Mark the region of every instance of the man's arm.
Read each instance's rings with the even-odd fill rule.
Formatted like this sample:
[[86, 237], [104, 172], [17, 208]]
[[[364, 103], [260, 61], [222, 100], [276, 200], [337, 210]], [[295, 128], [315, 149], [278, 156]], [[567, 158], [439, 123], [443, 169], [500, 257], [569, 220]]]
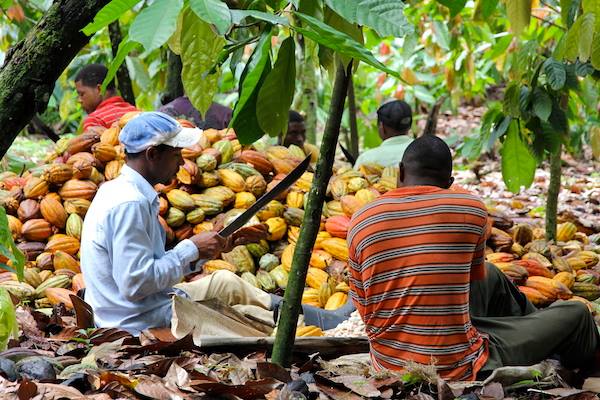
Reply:
[[482, 228], [482, 233], [480, 238], [474, 251], [473, 257], [471, 265], [471, 280], [483, 280], [486, 274], [485, 261], [485, 254], [486, 242], [488, 235], [488, 221]]
[[113, 277], [123, 295], [131, 302], [169, 288], [180, 281], [189, 268], [190, 263], [198, 258], [199, 252], [195, 244], [188, 239], [181, 242], [159, 259], [154, 258], [154, 244], [146, 229], [153, 224], [152, 217], [142, 204], [132, 202], [122, 204], [112, 210], [108, 217], [107, 224], [112, 235], [110, 253], [113, 265]]

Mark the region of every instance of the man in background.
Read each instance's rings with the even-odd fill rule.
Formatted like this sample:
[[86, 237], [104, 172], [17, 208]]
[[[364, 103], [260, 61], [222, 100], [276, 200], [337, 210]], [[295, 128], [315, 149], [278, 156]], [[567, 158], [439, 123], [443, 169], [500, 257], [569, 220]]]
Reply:
[[378, 130], [379, 135], [383, 141], [378, 147], [365, 151], [359, 156], [354, 165], [354, 169], [358, 169], [363, 164], [378, 164], [384, 167], [391, 166], [397, 166], [402, 159], [404, 152], [413, 139], [412, 137], [408, 135], [412, 124], [412, 111], [410, 107], [406, 102], [400, 100], [396, 100], [387, 103], [380, 107], [377, 112]]
[[128, 103], [121, 97], [117, 93], [114, 81], [111, 81], [107, 86], [106, 91], [102, 93], [101, 88], [102, 84], [108, 73], [108, 69], [103, 64], [90, 64], [80, 70], [75, 78], [75, 85], [79, 101], [84, 111], [88, 114], [83, 123], [83, 131], [95, 126], [109, 128], [115, 122], [128, 112], [139, 111], [135, 106]]
[[220, 130], [226, 128], [231, 120], [232, 116], [232, 111], [229, 107], [213, 102], [207, 111], [204, 117], [199, 112], [193, 105], [187, 96], [180, 96], [171, 101], [159, 108], [159, 111], [164, 113], [174, 118], [183, 118], [192, 122], [197, 126], [206, 129], [212, 128]]

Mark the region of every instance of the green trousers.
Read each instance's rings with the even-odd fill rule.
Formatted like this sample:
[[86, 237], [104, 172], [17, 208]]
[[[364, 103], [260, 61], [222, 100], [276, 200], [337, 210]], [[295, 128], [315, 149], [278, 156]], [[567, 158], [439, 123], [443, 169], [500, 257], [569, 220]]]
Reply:
[[502, 366], [523, 366], [532, 365], [553, 356], [559, 356], [562, 364], [568, 368], [587, 367], [593, 359], [600, 343], [600, 337], [594, 320], [586, 306], [579, 302], [558, 302], [545, 309], [537, 310], [529, 301], [505, 276], [497, 267], [488, 263], [486, 267], [486, 279], [472, 282], [470, 289], [470, 312], [473, 325], [481, 332], [489, 336], [489, 359], [481, 372], [484, 374]]

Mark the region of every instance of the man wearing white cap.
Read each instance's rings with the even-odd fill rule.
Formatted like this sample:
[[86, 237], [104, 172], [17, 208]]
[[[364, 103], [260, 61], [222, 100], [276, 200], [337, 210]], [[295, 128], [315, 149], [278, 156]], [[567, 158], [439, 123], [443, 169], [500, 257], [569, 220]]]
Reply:
[[[207, 260], [216, 258], [234, 245], [257, 241], [266, 237], [266, 226], [258, 225], [241, 229], [227, 241], [213, 232], [204, 232], [182, 241], [169, 251], [165, 251], [165, 233], [158, 220], [159, 200], [153, 185], [169, 183], [183, 163], [181, 148], [196, 145], [203, 131], [183, 127], [172, 118], [160, 112], [145, 112], [129, 121], [118, 137], [126, 152], [127, 163], [122, 169], [119, 177], [102, 185], [90, 206], [84, 222], [81, 247], [81, 267], [86, 285], [85, 300], [93, 307], [96, 325], [100, 327], [118, 327], [136, 334], [147, 328], [169, 326], [171, 322], [171, 294], [178, 291], [172, 288], [181, 281], [183, 277]], [[257, 306], [268, 310], [271, 306], [271, 297], [230, 272], [220, 272], [192, 283], [197, 286], [195, 292], [207, 298], [216, 297], [227, 304], [238, 303]], [[194, 300], [204, 300], [195, 296]]]

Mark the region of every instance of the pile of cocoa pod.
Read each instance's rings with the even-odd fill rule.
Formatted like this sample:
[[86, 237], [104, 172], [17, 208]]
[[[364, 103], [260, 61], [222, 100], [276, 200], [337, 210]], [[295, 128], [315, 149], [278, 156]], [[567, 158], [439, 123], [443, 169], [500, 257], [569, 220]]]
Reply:
[[[62, 303], [68, 308], [73, 308], [69, 295], [85, 287], [80, 269], [79, 254], [82, 226], [87, 211], [99, 186], [117, 177], [125, 161], [124, 151], [118, 140], [120, 130], [136, 114], [128, 114], [108, 129], [95, 128], [71, 139], [61, 139], [44, 164], [19, 175], [10, 172], [0, 173], [0, 203], [7, 211], [10, 230], [19, 248], [26, 256], [25, 280], [19, 281], [14, 273], [0, 271], [0, 287], [6, 288], [17, 298], [44, 312], [51, 312], [52, 307]], [[166, 232], [168, 248], [194, 234], [228, 224], [286, 175], [309, 153], [315, 162], [318, 151], [314, 146], [306, 145], [304, 149], [294, 146], [241, 146], [233, 130], [204, 130], [198, 144], [181, 152], [185, 162], [170, 185], [156, 185], [160, 201], [160, 221]], [[366, 165], [358, 172], [347, 166], [336, 169], [330, 182], [319, 233], [311, 257], [303, 303], [334, 310], [345, 303], [348, 295], [347, 246], [345, 240], [351, 215], [359, 208], [385, 192], [396, 187], [397, 169]], [[313, 172], [306, 172], [292, 187], [262, 209], [248, 224], [263, 222], [268, 226], [268, 240], [237, 247], [215, 260], [208, 261], [199, 274], [185, 278], [192, 281], [220, 269], [226, 269], [236, 273], [251, 284], [268, 292], [281, 294], [286, 287], [295, 245], [303, 218], [304, 208], [313, 177]], [[182, 125], [193, 126], [189, 121], [181, 120]]]
[[486, 259], [496, 265], [508, 277], [512, 280], [535, 306], [544, 307], [558, 300], [579, 301], [586, 304], [592, 313], [596, 311], [596, 305], [590, 302], [600, 298], [600, 245], [600, 238], [598, 234], [589, 236], [577, 230], [577, 226], [572, 221], [558, 224], [556, 242], [545, 240], [545, 231], [541, 228], [522, 223], [510, 227], [511, 223], [496, 220], [495, 225], [504, 225], [504, 230], [494, 227], [487, 243], [488, 247]]

